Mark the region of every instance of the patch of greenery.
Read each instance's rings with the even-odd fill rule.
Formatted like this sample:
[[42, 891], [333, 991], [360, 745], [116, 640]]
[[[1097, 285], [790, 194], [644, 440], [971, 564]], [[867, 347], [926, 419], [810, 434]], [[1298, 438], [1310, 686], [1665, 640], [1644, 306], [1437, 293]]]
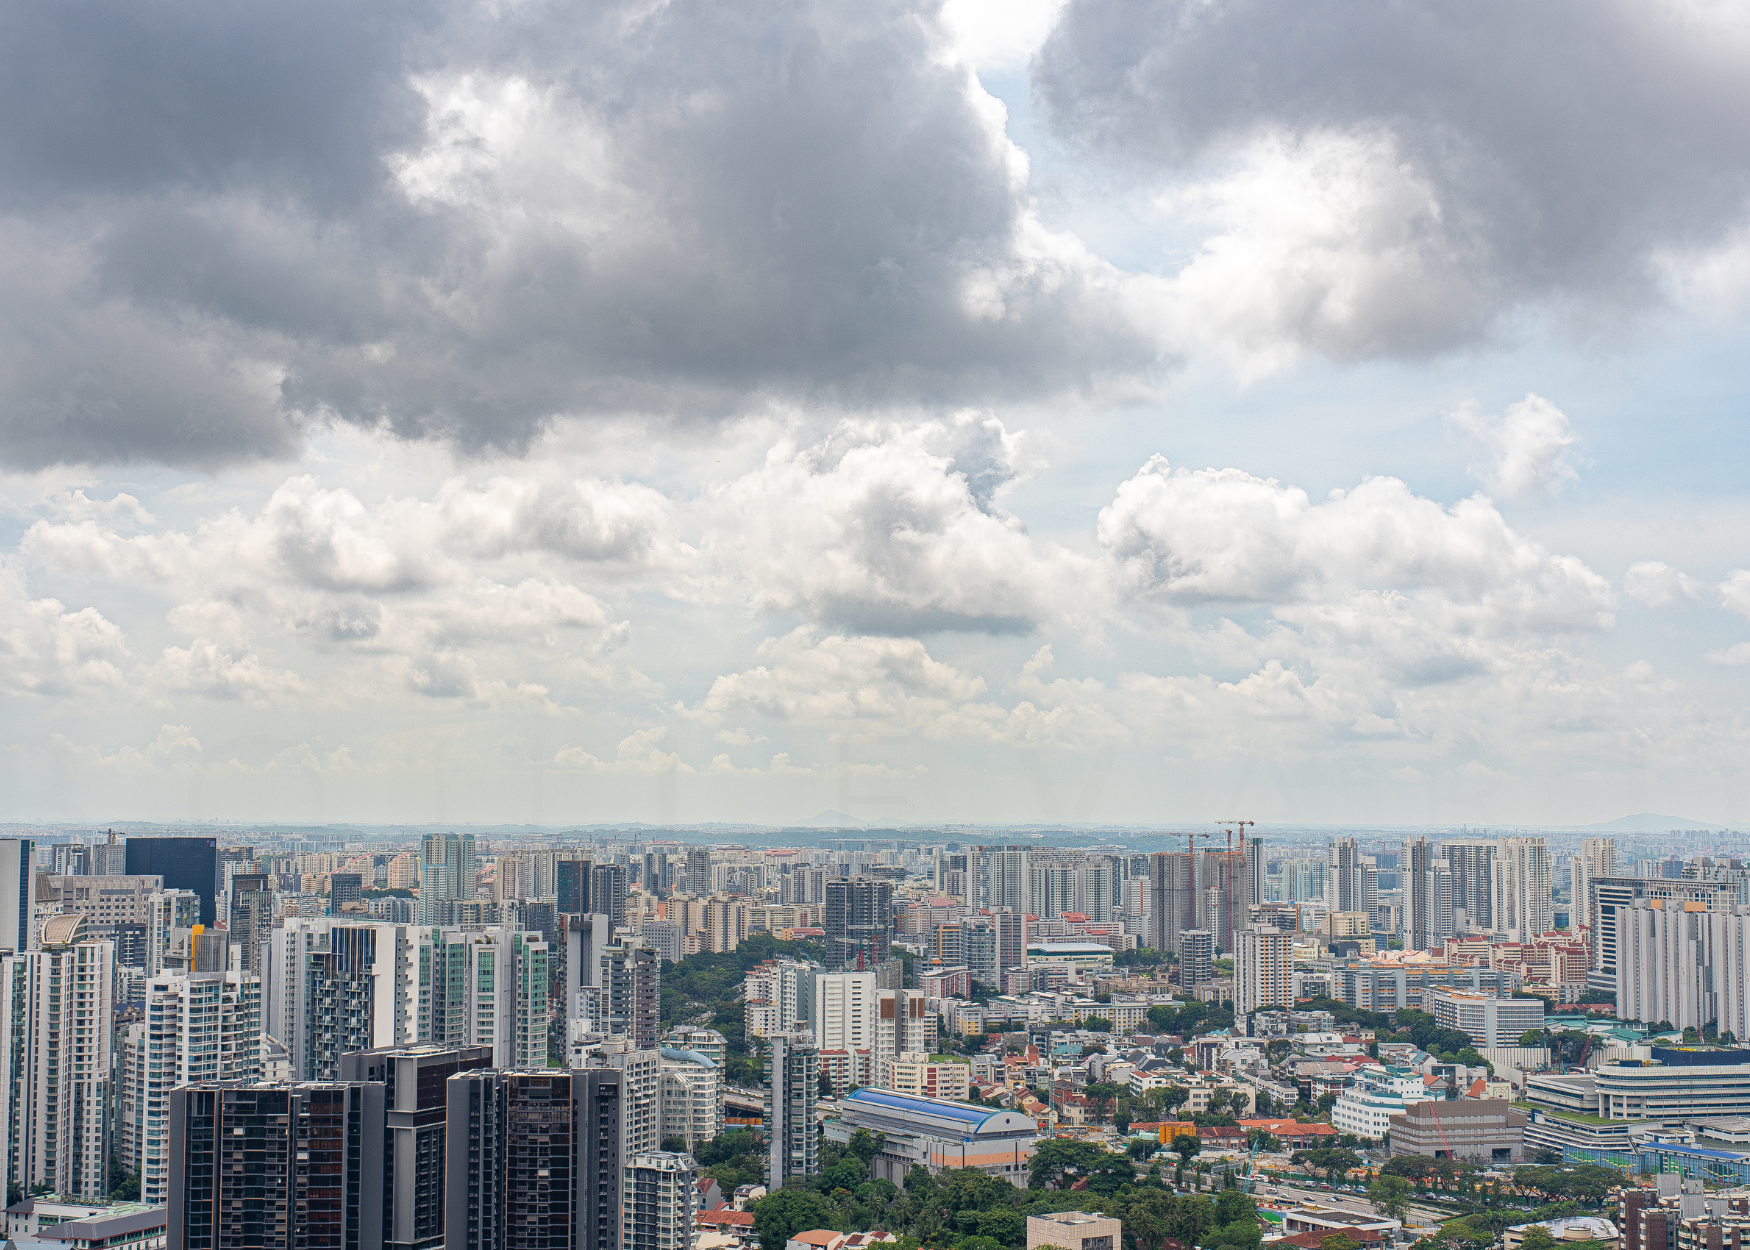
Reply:
[[824, 961], [824, 948], [816, 942], [782, 942], [768, 933], [755, 933], [740, 942], [735, 952], [716, 954], [704, 952], [662, 965], [660, 980], [660, 1022], [665, 1029], [709, 1011], [711, 1027], [725, 1036], [729, 1056], [745, 1056], [749, 1053], [744, 1031], [744, 1006], [740, 998], [745, 973], [768, 959], [787, 957], [804, 960]]

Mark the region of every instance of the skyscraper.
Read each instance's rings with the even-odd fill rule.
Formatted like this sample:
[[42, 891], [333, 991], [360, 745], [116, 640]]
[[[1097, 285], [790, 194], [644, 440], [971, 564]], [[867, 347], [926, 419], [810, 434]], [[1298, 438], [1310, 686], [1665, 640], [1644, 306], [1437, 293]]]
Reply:
[[563, 1006], [568, 1020], [592, 1020], [600, 1015], [599, 992], [602, 953], [611, 943], [609, 917], [600, 914], [564, 914]]
[[877, 990], [871, 1058], [878, 1082], [885, 1062], [895, 1060], [902, 1054], [926, 1050], [926, 1004], [923, 994], [917, 990]]
[[1551, 891], [1551, 866], [1544, 838], [1514, 838], [1499, 841], [1495, 851], [1491, 897], [1495, 932], [1514, 942], [1529, 941], [1533, 936], [1553, 929], [1553, 901]]
[[827, 883], [824, 922], [828, 969], [835, 970], [850, 968], [871, 969], [888, 959], [893, 921], [892, 882], [874, 878], [859, 877], [846, 880], [832, 880]]
[[0, 951], [22, 952], [35, 945], [35, 894], [33, 878], [35, 851], [35, 842], [29, 839], [0, 839]]
[[686, 892], [693, 897], [702, 898], [713, 892], [713, 885], [711, 867], [711, 854], [708, 847], [692, 846], [686, 851]]
[[626, 866], [621, 864], [598, 863], [592, 868], [590, 876], [590, 911], [608, 915], [612, 926], [617, 929], [626, 924], [626, 895], [627, 891]]
[[1452, 872], [1453, 913], [1455, 932], [1489, 932], [1495, 928], [1492, 900], [1493, 882], [1493, 867], [1496, 845], [1493, 841], [1448, 841], [1444, 845], [1445, 855]]
[[487, 1046], [493, 1050], [493, 1066], [508, 1068], [544, 1066], [548, 1060], [549, 947], [539, 933], [502, 927], [473, 930], [422, 927], [414, 932], [413, 960], [420, 979], [418, 1013], [411, 1040], [448, 1047]]
[[966, 881], [968, 906], [974, 911], [1003, 909], [1025, 911], [1030, 905], [1030, 870], [1028, 853], [1018, 846], [1000, 847], [977, 846], [968, 853]]
[[1332, 847], [1333, 872], [1331, 910], [1345, 912], [1364, 912], [1372, 919], [1372, 908], [1367, 895], [1365, 867], [1356, 838], [1337, 838]]
[[384, 1250], [436, 1250], [444, 1244], [447, 1113], [446, 1084], [450, 1075], [493, 1067], [491, 1047], [481, 1046], [450, 1047], [423, 1045], [406, 1048], [386, 1048], [341, 1055], [341, 1079], [348, 1083], [383, 1082], [385, 1110], [382, 1243]]
[[1333, 867], [1328, 859], [1297, 858], [1285, 861], [1282, 870], [1285, 897], [1287, 901], [1326, 903], [1329, 895]]
[[1234, 1009], [1237, 1018], [1261, 1009], [1292, 1006], [1294, 1000], [1292, 990], [1292, 936], [1271, 926], [1252, 925], [1236, 933], [1235, 960], [1235, 992]]
[[992, 912], [989, 919], [994, 935], [997, 979], [988, 983], [1000, 989], [1002, 973], [1012, 969], [1025, 968], [1028, 963], [1029, 927], [1028, 916], [1024, 911], [1003, 909]]
[[233, 874], [231, 881], [229, 933], [232, 945], [239, 948], [242, 969], [265, 976], [266, 957], [272, 926], [273, 896], [268, 887], [266, 874]]
[[811, 977], [810, 1010], [806, 1020], [820, 1049], [830, 1051], [868, 1050], [874, 1045], [875, 1017], [878, 1008], [876, 974], [872, 971], [860, 972], [820, 973]]
[[1266, 888], [1267, 863], [1264, 840], [1254, 837], [1245, 841], [1244, 887], [1240, 902], [1242, 910], [1254, 904], [1266, 901]]
[[1588, 975], [1589, 988], [1619, 992], [1619, 969], [1627, 969], [1619, 929], [1625, 912], [1642, 901], [1656, 901], [1666, 910], [1728, 912], [1737, 904], [1734, 882], [1619, 877], [1596, 877], [1589, 881], [1591, 946], [1591, 970]]
[[629, 1153], [621, 1173], [622, 1214], [620, 1250], [692, 1250], [694, 1216], [697, 1209], [697, 1163], [687, 1154], [656, 1151]]
[[1112, 858], [1096, 857], [1086, 860], [1080, 865], [1078, 903], [1076, 910], [1087, 916], [1089, 920], [1104, 923], [1110, 922], [1117, 916], [1119, 885], [1119, 865]]
[[329, 875], [329, 915], [335, 916], [365, 912], [363, 902], [363, 875], [359, 873], [337, 873]]
[[614, 1250], [619, 1240], [621, 1185], [620, 1102], [622, 1077], [613, 1069], [535, 1071], [468, 1070], [447, 1080], [445, 1250]]
[[190, 890], [166, 888], [148, 897], [146, 911], [146, 971], [149, 976], [164, 970], [178, 931], [185, 931], [200, 923], [201, 901], [196, 893]]
[[144, 1027], [137, 1062], [141, 1089], [135, 1090], [140, 1148], [140, 1199], [150, 1205], [163, 1205], [169, 1201], [170, 1153], [175, 1147], [169, 1124], [169, 1091], [176, 1086], [197, 1083], [252, 1081], [259, 1078], [261, 1043], [261, 981], [249, 972], [191, 973], [161, 973], [147, 980]]
[[600, 965], [601, 1022], [609, 1035], [627, 1037], [638, 1050], [647, 1050], [655, 1048], [660, 1004], [660, 966], [656, 951], [643, 945], [610, 945], [601, 952]]
[[106, 1198], [109, 1192], [108, 1161], [113, 1142], [112, 1095], [115, 967], [113, 943], [87, 939], [85, 916], [52, 916], [42, 924], [41, 948], [0, 958], [0, 988], [6, 993], [9, 1010], [0, 1013], [0, 1121], [9, 1136], [3, 1156], [6, 1182], [26, 1191], [38, 1184], [69, 1198]]
[[1002, 969], [998, 953], [997, 931], [991, 923], [970, 920], [958, 925], [944, 925], [938, 932], [938, 954], [943, 965], [962, 964], [968, 967], [972, 978], [993, 989], [1000, 989]]
[[418, 1040], [418, 970], [413, 958], [417, 930], [410, 926], [320, 918], [289, 918], [271, 933], [265, 1031], [287, 1048], [294, 1080], [333, 1081], [341, 1053], [412, 1044]]
[[420, 923], [427, 925], [452, 923], [452, 910], [447, 904], [474, 899], [477, 868], [476, 844], [473, 834], [427, 834], [421, 842]]
[[1036, 859], [1030, 870], [1028, 911], [1042, 918], [1057, 918], [1067, 911], [1079, 911], [1077, 868], [1073, 864], [1053, 862], [1040, 862]]
[[1406, 908], [1407, 947], [1411, 950], [1428, 950], [1434, 945], [1439, 927], [1439, 883], [1436, 877], [1433, 847], [1425, 837], [1415, 837], [1404, 841], [1404, 893]]
[[1576, 930], [1587, 922], [1590, 911], [1589, 883], [1596, 878], [1616, 876], [1616, 847], [1614, 838], [1591, 838], [1582, 840], [1580, 851], [1571, 861], [1570, 927]]
[[1206, 930], [1191, 930], [1181, 934], [1181, 952], [1179, 964], [1179, 978], [1181, 987], [1188, 990], [1194, 987], [1208, 983], [1214, 979], [1214, 935]]
[[178, 1087], [170, 1092], [169, 1250], [381, 1250], [383, 1237], [384, 1131], [384, 1086], [374, 1083], [271, 1084], [211, 1084]]
[[570, 914], [583, 914], [592, 912], [590, 892], [593, 863], [588, 859], [562, 858], [553, 861], [554, 889], [558, 912]]
[[815, 1115], [819, 1081], [819, 1053], [812, 1034], [804, 1030], [768, 1034], [767, 1074], [769, 1091], [767, 1188], [773, 1193], [783, 1188], [790, 1177], [806, 1179], [820, 1173]]
[[179, 837], [149, 838], [129, 837], [126, 844], [126, 875], [154, 874], [161, 877], [166, 890], [190, 890], [200, 898], [200, 911], [195, 922], [211, 927], [218, 923], [217, 898], [219, 890], [218, 853], [216, 839]]
[[1195, 927], [1195, 859], [1189, 852], [1159, 852], [1150, 856], [1149, 887], [1148, 945], [1164, 953], [1180, 954], [1180, 934]]
[[724, 1128], [723, 1069], [716, 1060], [705, 1054], [673, 1046], [665, 1046], [661, 1053], [661, 1113], [659, 1142], [680, 1136], [689, 1152], [702, 1142], [711, 1140], [720, 1135]]

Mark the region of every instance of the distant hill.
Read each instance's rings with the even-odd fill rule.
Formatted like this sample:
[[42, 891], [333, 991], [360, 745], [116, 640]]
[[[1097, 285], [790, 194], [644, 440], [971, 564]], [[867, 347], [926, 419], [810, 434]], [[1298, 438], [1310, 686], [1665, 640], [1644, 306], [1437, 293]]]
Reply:
[[864, 829], [867, 822], [830, 809], [820, 813], [813, 818], [799, 822], [797, 827]]
[[1613, 821], [1590, 825], [1585, 828], [1596, 830], [1632, 832], [1636, 831], [1697, 830], [1721, 828], [1726, 827], [1685, 818], [1648, 813], [1641, 813], [1619, 818]]

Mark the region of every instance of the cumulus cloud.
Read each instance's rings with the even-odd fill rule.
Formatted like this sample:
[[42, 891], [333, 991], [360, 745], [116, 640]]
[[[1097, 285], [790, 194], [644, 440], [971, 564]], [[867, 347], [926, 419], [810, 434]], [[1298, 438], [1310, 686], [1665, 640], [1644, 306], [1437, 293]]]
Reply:
[[693, 709], [678, 709], [711, 724], [730, 714], [752, 713], [774, 720], [815, 724], [866, 719], [921, 727], [935, 716], [985, 693], [985, 680], [933, 659], [921, 640], [880, 637], [818, 636], [810, 627], [801, 627], [788, 635], [763, 641], [756, 655], [763, 662], [752, 669], [715, 678], [705, 698]]
[[1097, 532], [1121, 587], [1139, 599], [1168, 605], [1225, 604], [1292, 605], [1346, 600], [1357, 592], [1400, 594], [1439, 613], [1448, 629], [1487, 633], [1529, 630], [1597, 630], [1611, 623], [1609, 583], [1574, 557], [1553, 554], [1510, 528], [1488, 499], [1470, 498], [1448, 507], [1414, 495], [1401, 480], [1375, 476], [1316, 505], [1303, 490], [1232, 469], [1174, 470], [1158, 455], [1119, 488], [1114, 501], [1100, 512]]
[[123, 681], [122, 667], [129, 653], [124, 632], [92, 606], [69, 611], [61, 601], [51, 598], [31, 599], [22, 579], [12, 570], [0, 564], [0, 687], [12, 693], [63, 696], [94, 688], [119, 687]]
[[1026, 160], [1002, 133], [1002, 113], [952, 51], [956, 35], [923, 0], [887, 0], [849, 8], [812, 2], [573, 6], [542, 0], [513, 7], [449, 0], [436, 6], [236, 5], [220, 15], [95, 3], [42, 9], [10, 19], [4, 64], [0, 267], [4, 453], [17, 464], [150, 458], [201, 464], [287, 453], [313, 424], [342, 421], [478, 446], [521, 446], [554, 417], [597, 414], [724, 415], [780, 397], [857, 404], [1032, 397], [1148, 375], [1162, 357], [1159, 337], [1125, 298], [1127, 277], [1037, 221], [1026, 193]]
[[[391, 497], [369, 507], [346, 487], [324, 487], [309, 474], [286, 479], [252, 517], [236, 509], [210, 517], [192, 532], [163, 527], [128, 534], [92, 516], [35, 521], [20, 545], [27, 559], [43, 568], [169, 590], [190, 596], [170, 612], [172, 623], [192, 634], [244, 636], [250, 614], [259, 625], [286, 626], [334, 644], [443, 650], [483, 640], [552, 647], [558, 630], [602, 626], [608, 620], [597, 598], [558, 576], [525, 576], [503, 581], [485, 573], [496, 564], [532, 559], [559, 575], [582, 566], [634, 569], [670, 558], [669, 504], [658, 492], [638, 484], [556, 479], [535, 474], [520, 479], [501, 474], [479, 487], [451, 479], [429, 499]], [[445, 661], [420, 665], [417, 689], [461, 694], [472, 687]]]
[[190, 693], [216, 699], [240, 699], [265, 706], [277, 696], [303, 694], [311, 688], [297, 673], [266, 667], [253, 652], [237, 658], [209, 639], [195, 639], [189, 648], [166, 647], [152, 673], [156, 683], [173, 692]]
[[1577, 441], [1566, 415], [1547, 400], [1530, 393], [1525, 399], [1509, 406], [1499, 420], [1486, 419], [1471, 409], [1462, 409], [1450, 415], [1451, 422], [1487, 447], [1493, 463], [1476, 473], [1490, 492], [1513, 500], [1558, 493], [1563, 487], [1578, 480], [1578, 474], [1567, 459], [1568, 449]]
[[50, 735], [50, 748], [53, 755], [76, 762], [80, 769], [132, 778], [143, 777], [166, 771], [191, 769], [202, 764], [203, 746], [189, 726], [165, 723], [161, 725], [154, 739], [144, 747], [127, 744], [106, 756], [99, 746], [76, 743], [60, 733]]
[[[1732, 572], [1716, 587], [1720, 603], [1728, 612], [1750, 619], [1750, 571], [1740, 569]], [[1734, 667], [1750, 664], [1750, 642], [1741, 642], [1728, 647], [1710, 650], [1703, 657], [1711, 662]]]
[[1641, 561], [1631, 565], [1625, 574], [1624, 591], [1632, 599], [1646, 607], [1666, 607], [1684, 599], [1698, 599], [1704, 587], [1701, 583], [1662, 561]]
[[696, 771], [684, 762], [676, 752], [664, 751], [660, 747], [667, 732], [667, 727], [657, 726], [636, 731], [626, 737], [619, 743], [614, 759], [604, 761], [579, 747], [565, 745], [555, 754], [555, 762], [567, 768], [598, 773], [691, 773]]
[[1709, 254], [1743, 224], [1750, 181], [1750, 138], [1733, 122], [1750, 104], [1750, 27], [1731, 6], [1574, 1], [1530, 7], [1499, 0], [1431, 11], [1409, 5], [1298, 5], [1289, 0], [1071, 0], [1035, 62], [1033, 87], [1059, 134], [1077, 147], [1105, 152], [1150, 180], [1203, 200], [1222, 222], [1181, 276], [1243, 350], [1303, 346], [1344, 358], [1425, 353], [1485, 338], [1507, 313], [1530, 304], [1584, 310], [1588, 320], [1657, 304], [1674, 253]]
[[1739, 569], [1732, 572], [1720, 583], [1718, 590], [1722, 604], [1727, 610], [1750, 619], [1750, 570]]
[[863, 632], [906, 633], [940, 630], [1019, 632], [1038, 626], [1087, 565], [1060, 549], [1034, 543], [1018, 520], [1000, 507], [998, 497], [1021, 473], [1019, 442], [994, 416], [964, 413], [953, 421], [901, 426], [878, 422], [843, 421], [826, 439], [810, 445], [780, 444], [761, 468], [730, 483], [711, 501], [714, 530], [707, 549], [736, 578], [752, 583], [757, 607]]

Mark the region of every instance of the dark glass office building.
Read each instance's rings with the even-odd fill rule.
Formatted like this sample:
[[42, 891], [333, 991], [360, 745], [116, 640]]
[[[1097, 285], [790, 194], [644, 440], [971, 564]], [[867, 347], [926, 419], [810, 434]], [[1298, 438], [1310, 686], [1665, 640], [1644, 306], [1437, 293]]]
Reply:
[[574, 914], [590, 913], [591, 909], [591, 873], [593, 865], [590, 860], [557, 860], [554, 865], [555, 890], [558, 912]]
[[615, 1069], [460, 1072], [446, 1082], [447, 1108], [445, 1250], [613, 1250], [619, 1244], [622, 1074], [617, 1068]]
[[219, 891], [219, 872], [216, 839], [183, 837], [141, 838], [129, 837], [126, 844], [126, 873], [130, 875], [155, 874], [161, 876], [165, 889], [184, 889], [195, 893], [201, 898], [201, 923], [210, 927], [217, 923], [217, 898]]
[[187, 1085], [167, 1092], [170, 1105], [168, 1247], [177, 1250], [383, 1250], [384, 1085], [372, 1082], [286, 1085]]
[[384, 1175], [382, 1243], [384, 1250], [441, 1250], [445, 1236], [445, 1195], [447, 1107], [447, 1080], [460, 1072], [492, 1068], [491, 1046], [442, 1047], [426, 1045], [400, 1048], [390, 1047], [341, 1055], [340, 1074], [344, 1082], [383, 1082], [385, 1089]]

